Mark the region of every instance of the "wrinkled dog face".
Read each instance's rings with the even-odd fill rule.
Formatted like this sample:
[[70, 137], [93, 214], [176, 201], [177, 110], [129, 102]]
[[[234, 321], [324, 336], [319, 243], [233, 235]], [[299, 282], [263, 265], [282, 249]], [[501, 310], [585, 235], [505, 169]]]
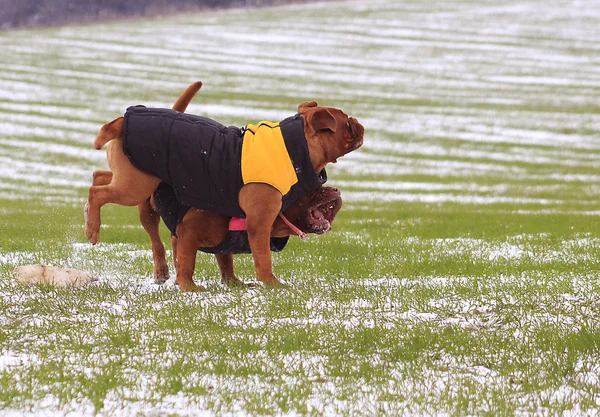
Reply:
[[299, 104], [298, 110], [303, 116], [308, 124], [315, 132], [308, 132], [309, 135], [318, 135], [325, 138], [330, 142], [335, 142], [335, 149], [333, 157], [336, 159], [346, 154], [359, 148], [363, 144], [364, 128], [355, 118], [347, 116], [343, 111], [335, 108], [319, 106], [316, 101]]
[[317, 190], [305, 196], [297, 203], [302, 209], [294, 222], [300, 230], [306, 233], [311, 233], [322, 234], [331, 230], [331, 225], [335, 217], [342, 205], [341, 195], [338, 189], [331, 187], [322, 187]]

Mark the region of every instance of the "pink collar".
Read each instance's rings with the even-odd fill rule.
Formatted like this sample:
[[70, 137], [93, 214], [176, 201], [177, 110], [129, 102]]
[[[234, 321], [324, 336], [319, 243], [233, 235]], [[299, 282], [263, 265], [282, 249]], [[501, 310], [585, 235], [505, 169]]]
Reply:
[[[233, 217], [235, 218], [231, 218], [229, 225], [229, 231], [246, 231], [246, 218], [237, 218]], [[307, 235], [292, 223], [281, 213], [278, 214], [288, 227], [299, 237], [304, 240], [307, 238]]]

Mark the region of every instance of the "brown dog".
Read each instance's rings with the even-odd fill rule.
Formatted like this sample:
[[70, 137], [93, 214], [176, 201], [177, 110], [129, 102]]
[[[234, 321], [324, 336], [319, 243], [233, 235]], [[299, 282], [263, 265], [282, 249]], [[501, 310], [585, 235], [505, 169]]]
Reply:
[[[302, 237], [307, 233], [321, 234], [330, 230], [333, 221], [342, 204], [341, 195], [337, 189], [330, 187], [322, 187], [305, 195], [279, 216], [273, 225], [271, 233], [271, 251], [281, 251], [286, 244], [289, 236], [296, 234]], [[239, 253], [250, 253], [247, 231], [239, 228], [244, 219], [234, 219], [211, 212], [204, 211], [205, 221], [202, 228], [194, 230], [198, 241], [206, 242], [206, 246], [198, 250], [215, 254], [221, 271], [221, 283], [225, 285], [245, 285], [235, 275], [233, 267], [233, 255]], [[150, 237], [154, 262], [154, 275], [156, 284], [162, 284], [170, 278], [165, 256], [164, 246], [160, 238], [159, 227], [161, 216], [172, 232], [171, 236], [173, 251], [177, 253], [177, 225], [173, 215], [182, 210], [188, 211], [189, 207], [181, 207], [172, 188], [162, 182], [151, 198], [138, 205], [140, 221]], [[198, 82], [189, 86], [174, 105], [173, 110], [184, 112], [195, 94], [202, 85]], [[109, 171], [100, 171], [103, 175], [94, 177], [94, 185], [105, 185], [110, 183], [113, 174]], [[230, 231], [222, 226], [230, 224]], [[158, 211], [156, 206], [158, 200]]]
[[[285, 220], [279, 216], [272, 226], [270, 237], [270, 250], [281, 251], [287, 243], [289, 236], [296, 234], [302, 237], [307, 233], [321, 234], [330, 230], [333, 221], [342, 204], [341, 195], [337, 189], [330, 187], [322, 187], [305, 195], [284, 212]], [[247, 231], [244, 227], [244, 219], [231, 218], [207, 211], [201, 211], [203, 223], [190, 232], [200, 244], [197, 250], [215, 254], [221, 273], [221, 283], [225, 285], [245, 285], [234, 273], [233, 254], [251, 253]], [[172, 232], [171, 236], [174, 259], [178, 257], [177, 235], [181, 232], [180, 226], [173, 223], [173, 217], [182, 207], [186, 212], [191, 209], [179, 204], [172, 188], [162, 182], [153, 198], [158, 209], [152, 204], [140, 205], [140, 219], [152, 242], [155, 272], [155, 283], [162, 284], [169, 278], [167, 266], [164, 255], [164, 247], [159, 237], [159, 213]]]
[[[322, 187], [305, 195], [284, 212], [285, 219], [291, 219], [292, 226], [288, 226], [283, 216], [279, 216], [273, 225], [271, 236], [271, 250], [280, 251], [287, 243], [287, 237], [296, 234], [321, 234], [330, 230], [333, 221], [342, 204], [341, 195], [337, 189], [330, 187]], [[202, 228], [194, 230], [198, 241], [206, 242], [207, 247], [198, 249], [215, 254], [221, 271], [221, 283], [225, 285], [244, 285], [235, 275], [233, 267], [233, 253], [250, 253], [247, 232], [240, 230], [227, 230], [224, 226], [232, 222], [232, 218], [211, 212], [204, 211], [205, 221]], [[165, 256], [164, 246], [160, 238], [159, 227], [160, 217], [169, 224], [173, 213], [182, 209], [172, 189], [162, 182], [153, 197], [138, 205], [140, 221], [150, 237], [154, 262], [154, 275], [156, 284], [162, 284], [169, 279], [169, 271]], [[173, 106], [173, 110], [184, 112], [193, 97], [201, 87], [201, 83], [197, 82], [188, 87]], [[94, 176], [94, 185], [108, 185], [112, 179], [112, 171], [95, 171]], [[170, 223], [172, 245], [175, 254], [177, 249], [176, 225]], [[162, 217], [156, 207], [154, 196], [158, 198]], [[233, 219], [239, 227], [239, 219]]]
[[[207, 119], [158, 109], [130, 108], [125, 115], [103, 126], [95, 142], [97, 150], [110, 141], [106, 157], [113, 176], [107, 185], [100, 180], [90, 190], [86, 211], [86, 236], [94, 245], [98, 240], [100, 225], [100, 209], [106, 202], [130, 206], [142, 204], [152, 195], [162, 180], [174, 186], [179, 200], [191, 207], [177, 226], [178, 241], [175, 261], [177, 273], [176, 281], [182, 290], [199, 290], [192, 277], [197, 249], [206, 245], [194, 231], [206, 224], [207, 212], [218, 214], [214, 220], [245, 215], [248, 235], [258, 280], [269, 286], [278, 286], [279, 282], [273, 274], [270, 252], [270, 235], [280, 211], [288, 208], [301, 196], [320, 187], [326, 178], [324, 168], [326, 164], [362, 146], [364, 129], [356, 119], [347, 117], [340, 109], [320, 107], [315, 101], [299, 105], [299, 114], [278, 124], [263, 123], [243, 129], [228, 128]], [[205, 149], [195, 151], [188, 149], [190, 129], [208, 129], [211, 135], [243, 135], [243, 148], [227, 138], [227, 143], [240, 159], [242, 171], [234, 181], [209, 172], [206, 179], [194, 182], [194, 174], [207, 172], [200, 163], [209, 152]], [[253, 160], [245, 150], [258, 143], [257, 138], [276, 138], [262, 149], [263, 159]], [[130, 149], [149, 148], [153, 166], [148, 168], [140, 162]], [[231, 197], [223, 192], [229, 185], [238, 186], [236, 194], [237, 207], [231, 206]], [[277, 148], [290, 153], [266, 155], [264, 149]], [[191, 169], [179, 169], [179, 162], [185, 160], [196, 165]], [[136, 137], [136, 126], [149, 138], [147, 143]], [[286, 165], [280, 173], [262, 172], [275, 166]], [[231, 158], [225, 157], [217, 161], [220, 174], [230, 168], [218, 164]], [[200, 187], [217, 200], [208, 200], [208, 196], [198, 192], [193, 186]], [[177, 160], [174, 169], [165, 160], [165, 155]], [[303, 188], [305, 177], [311, 189]], [[240, 161], [232, 163], [239, 172]], [[94, 176], [99, 180], [106, 171], [101, 172]], [[260, 149], [254, 153], [261, 154], [260, 143], [254, 147]], [[302, 135], [301, 141], [296, 140], [299, 131]], [[163, 143], [168, 144], [166, 150], [162, 150]], [[224, 139], [210, 143], [210, 147]], [[308, 161], [310, 169], [302, 163]], [[297, 152], [293, 156], [290, 147]], [[175, 182], [183, 178], [183, 184]]]

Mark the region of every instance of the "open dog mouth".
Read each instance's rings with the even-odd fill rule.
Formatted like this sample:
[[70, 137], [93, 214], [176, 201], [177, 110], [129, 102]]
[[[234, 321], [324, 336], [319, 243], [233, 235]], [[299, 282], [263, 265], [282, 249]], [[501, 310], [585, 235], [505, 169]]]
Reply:
[[331, 225], [335, 217], [342, 205], [341, 193], [336, 188], [328, 187], [322, 187], [313, 194], [310, 200], [307, 204], [307, 210], [300, 214], [296, 223], [303, 232], [308, 233], [322, 234], [331, 230]]

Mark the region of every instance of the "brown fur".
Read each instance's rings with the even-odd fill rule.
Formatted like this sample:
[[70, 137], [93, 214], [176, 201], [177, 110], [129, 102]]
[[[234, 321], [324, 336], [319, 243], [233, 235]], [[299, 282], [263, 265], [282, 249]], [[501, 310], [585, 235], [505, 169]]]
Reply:
[[[164, 260], [164, 248], [158, 235], [159, 216], [148, 201], [161, 180], [135, 168], [123, 152], [123, 118], [121, 117], [103, 126], [94, 143], [97, 150], [109, 142], [107, 156], [110, 171], [95, 171], [85, 210], [86, 218], [85, 234], [93, 245], [98, 242], [101, 221], [100, 209], [104, 204], [111, 203], [128, 206], [138, 205], [141, 221], [151, 238], [155, 264], [155, 275], [158, 281], [168, 277], [168, 269]], [[282, 206], [282, 194], [270, 185], [259, 183], [251, 183], [243, 186], [239, 195], [240, 207], [246, 215], [247, 229], [258, 281], [275, 288], [281, 284], [273, 273], [270, 250], [270, 236], [291, 235], [291, 230], [277, 218]], [[319, 172], [329, 163], [362, 145], [364, 129], [356, 119], [347, 117], [341, 110], [319, 106], [315, 101], [302, 104], [297, 108], [304, 121], [305, 135], [314, 171]], [[196, 253], [199, 247], [215, 246], [223, 240], [227, 231], [228, 217], [204, 210], [190, 209], [177, 229], [178, 239], [174, 240], [173, 250], [177, 277], [176, 282], [183, 291], [195, 291], [204, 289], [193, 282]], [[223, 282], [239, 282], [233, 271], [233, 255], [216, 255]], [[198, 82], [189, 86], [172, 108], [176, 110], [184, 109], [202, 84]]]

